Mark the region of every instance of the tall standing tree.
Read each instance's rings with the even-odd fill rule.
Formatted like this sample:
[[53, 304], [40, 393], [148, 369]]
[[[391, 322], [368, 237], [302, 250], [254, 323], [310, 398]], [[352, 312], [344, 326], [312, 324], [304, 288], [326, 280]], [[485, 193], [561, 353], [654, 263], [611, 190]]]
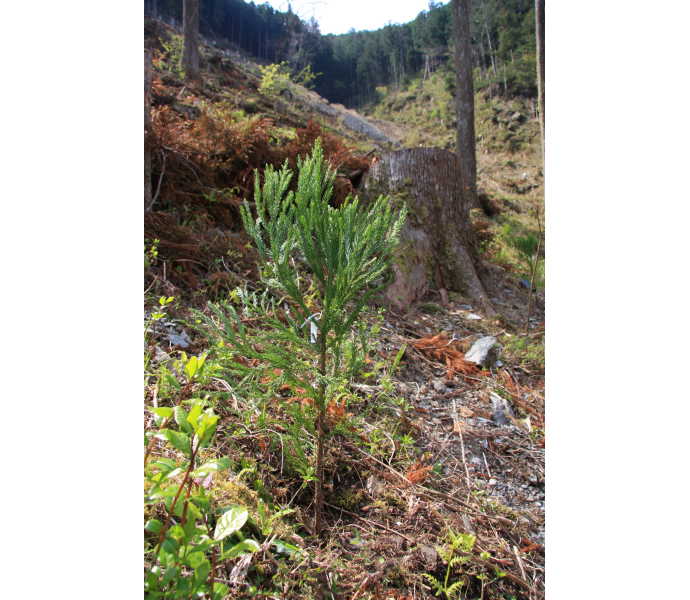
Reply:
[[187, 81], [198, 81], [200, 77], [199, 45], [198, 41], [199, 35], [199, 0], [183, 0], [183, 31], [184, 41], [183, 48], [180, 60], [180, 65], [184, 70]]
[[463, 197], [462, 201], [469, 207], [480, 207], [477, 196], [476, 173], [476, 161], [474, 111], [474, 100], [471, 45], [470, 46], [469, 13], [467, 0], [453, 0], [452, 4], [453, 14], [453, 27], [455, 46], [455, 61], [457, 104], [457, 126], [456, 149], [458, 164], [458, 173], [460, 188]]
[[543, 159], [545, 164], [545, 0], [536, 0], [536, 27], [537, 49], [538, 87], [540, 121], [542, 140]]
[[151, 110], [152, 88], [152, 59], [151, 54], [146, 48], [144, 51], [145, 62], [144, 101], [144, 131], [145, 135], [144, 152], [144, 158], [145, 162], [144, 167], [145, 180], [144, 203], [145, 210], [149, 210], [152, 204], [151, 167], [151, 153], [149, 145], [149, 139], [151, 128]]

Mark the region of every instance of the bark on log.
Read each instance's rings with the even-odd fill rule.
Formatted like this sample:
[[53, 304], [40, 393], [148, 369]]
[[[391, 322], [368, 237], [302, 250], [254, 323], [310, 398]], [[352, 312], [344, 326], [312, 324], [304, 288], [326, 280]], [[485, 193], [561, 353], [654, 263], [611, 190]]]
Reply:
[[150, 110], [152, 95], [152, 58], [150, 53], [146, 48], [144, 52], [145, 58], [145, 78], [144, 87], [145, 97], [144, 101], [145, 109], [145, 122], [144, 159], [145, 190], [144, 195], [145, 196], [144, 205], [145, 210], [149, 210], [151, 206], [152, 202], [151, 165], [151, 152], [148, 143], [148, 139], [151, 127], [151, 114]]
[[393, 280], [383, 294], [394, 308], [401, 310], [423, 299], [430, 289], [444, 289], [460, 293], [477, 301], [490, 313], [494, 312], [476, 272], [479, 259], [469, 214], [469, 198], [460, 191], [456, 155], [445, 150], [432, 148], [411, 148], [384, 154], [363, 179], [362, 202], [374, 201], [380, 195], [391, 196], [392, 205], [399, 210], [405, 202], [409, 210], [392, 266]]

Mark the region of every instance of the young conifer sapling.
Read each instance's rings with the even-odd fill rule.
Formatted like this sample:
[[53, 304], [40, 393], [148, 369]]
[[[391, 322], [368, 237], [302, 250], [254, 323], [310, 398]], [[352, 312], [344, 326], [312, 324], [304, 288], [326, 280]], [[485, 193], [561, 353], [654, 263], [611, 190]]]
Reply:
[[[348, 197], [340, 209], [329, 206], [335, 173], [324, 161], [321, 142], [318, 138], [310, 158], [298, 159], [299, 176], [296, 194], [288, 189], [293, 174], [286, 163], [278, 173], [268, 165], [262, 190], [259, 175], [255, 173], [256, 219], [246, 201], [241, 211], [244, 225], [258, 252], [262, 281], [267, 291], [262, 295], [242, 295], [244, 310], [261, 319], [262, 328], [251, 333], [244, 327], [235, 308], [227, 303], [210, 307], [219, 321], [205, 320], [228, 343], [221, 351], [232, 352], [250, 360], [256, 357], [259, 366], [252, 369], [254, 376], [281, 373], [273, 382], [274, 388], [286, 384], [301, 387], [312, 400], [316, 411], [317, 454], [314, 534], [319, 535], [322, 529], [325, 425], [326, 411], [335, 389], [352, 375], [361, 348], [351, 334], [362, 311], [374, 295], [385, 287], [384, 276], [393, 256], [406, 215], [406, 206], [397, 217], [392, 213], [389, 199], [382, 196], [368, 208], [360, 207], [358, 199]], [[307, 289], [304, 270], [312, 277], [312, 285]]]

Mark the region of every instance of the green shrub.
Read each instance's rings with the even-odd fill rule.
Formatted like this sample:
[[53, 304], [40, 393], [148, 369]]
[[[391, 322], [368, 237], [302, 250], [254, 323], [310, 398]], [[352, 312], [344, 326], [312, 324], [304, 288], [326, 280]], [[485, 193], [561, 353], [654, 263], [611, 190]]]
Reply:
[[[327, 406], [342, 385], [362, 364], [361, 357], [366, 341], [361, 326], [357, 335], [352, 335], [361, 312], [387, 282], [380, 282], [390, 263], [405, 218], [406, 208], [394, 219], [388, 198], [380, 197], [368, 210], [360, 209], [358, 202], [349, 196], [339, 210], [328, 205], [333, 192], [334, 171], [324, 163], [320, 137], [309, 159], [298, 159], [299, 174], [297, 192], [287, 192], [292, 175], [286, 163], [280, 173], [267, 166], [263, 190], [258, 172], [255, 177], [256, 220], [246, 200], [241, 212], [245, 229], [256, 245], [260, 259], [260, 274], [267, 291], [261, 294], [241, 292], [242, 313], [259, 319], [262, 327], [252, 332], [246, 329], [237, 310], [229, 304], [209, 305], [215, 319], [196, 313], [210, 329], [219, 352], [231, 364], [238, 353], [245, 360], [257, 359], [251, 368], [235, 362], [233, 368], [246, 376], [272, 379], [271, 390], [286, 385], [303, 388], [305, 396], [311, 399], [317, 415], [316, 500], [315, 533], [320, 534], [323, 496], [323, 453], [325, 437], [325, 417]], [[314, 280], [309, 284], [304, 276], [304, 267]]]

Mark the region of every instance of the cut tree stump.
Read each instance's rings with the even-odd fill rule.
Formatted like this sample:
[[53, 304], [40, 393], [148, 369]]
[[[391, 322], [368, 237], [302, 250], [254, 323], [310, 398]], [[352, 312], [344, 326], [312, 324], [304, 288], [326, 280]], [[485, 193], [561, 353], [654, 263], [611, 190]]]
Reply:
[[456, 155], [445, 150], [432, 148], [411, 148], [383, 154], [363, 179], [360, 197], [363, 203], [373, 202], [379, 195], [390, 196], [393, 207], [399, 210], [405, 203], [408, 208], [408, 217], [401, 233], [401, 238], [392, 266], [393, 281], [384, 291], [385, 298], [396, 310], [402, 310], [423, 299], [430, 290], [438, 290], [445, 302], [448, 291], [457, 292], [475, 300], [491, 315], [494, 311], [477, 274], [479, 258], [469, 213], [470, 208], [459, 187]]

